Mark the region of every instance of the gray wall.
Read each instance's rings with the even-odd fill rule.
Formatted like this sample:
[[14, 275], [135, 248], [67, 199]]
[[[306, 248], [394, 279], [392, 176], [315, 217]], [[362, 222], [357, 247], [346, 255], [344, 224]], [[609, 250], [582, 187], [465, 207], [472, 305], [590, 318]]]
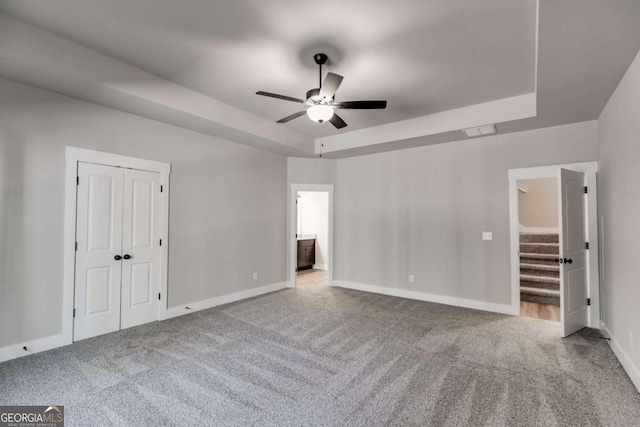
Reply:
[[519, 191], [519, 223], [524, 226], [530, 228], [558, 228], [559, 217], [558, 204], [558, 185], [557, 178], [541, 178], [518, 180], [518, 188], [526, 191], [524, 193]]
[[287, 158], [287, 178], [288, 184], [334, 184], [336, 179], [336, 172], [337, 160], [333, 159], [311, 158]]
[[[637, 187], [640, 180], [640, 53], [634, 61], [598, 119], [599, 141], [599, 171], [601, 238], [601, 257], [603, 261], [602, 275], [603, 305], [603, 319], [611, 334], [635, 364], [636, 369], [640, 369], [640, 265], [638, 261], [638, 243], [640, 239], [640, 192]], [[635, 345], [631, 345], [629, 338], [629, 330], [633, 333]]]
[[[169, 307], [176, 306], [285, 280], [285, 241], [286, 159], [280, 156], [31, 87], [0, 78], [0, 347], [59, 333], [61, 329], [65, 145], [74, 146], [172, 163], [170, 210], [169, 257]], [[259, 281], [252, 281], [253, 271], [259, 272]]]
[[[510, 275], [508, 169], [597, 160], [597, 123], [593, 121], [569, 125], [338, 160], [335, 205], [335, 279], [510, 305]], [[493, 231], [493, 241], [481, 241], [481, 231]], [[408, 284], [408, 274], [415, 274], [415, 284]]]

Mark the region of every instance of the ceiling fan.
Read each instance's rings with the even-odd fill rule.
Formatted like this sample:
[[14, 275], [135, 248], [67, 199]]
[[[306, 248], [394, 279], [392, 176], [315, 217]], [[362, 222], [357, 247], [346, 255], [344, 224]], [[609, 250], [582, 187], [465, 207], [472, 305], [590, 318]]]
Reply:
[[335, 109], [382, 109], [386, 108], [387, 101], [383, 100], [355, 101], [335, 102], [335, 94], [343, 79], [342, 76], [329, 72], [323, 82], [322, 77], [322, 66], [328, 61], [328, 55], [321, 53], [314, 55], [314, 59], [319, 68], [319, 75], [320, 87], [309, 90], [306, 94], [306, 100], [268, 92], [259, 91], [255, 94], [305, 104], [308, 106], [305, 110], [294, 113], [277, 121], [277, 123], [285, 123], [304, 115], [306, 113], [310, 119], [316, 122], [321, 123], [328, 121], [336, 128], [340, 129], [348, 125], [339, 115], [335, 114]]

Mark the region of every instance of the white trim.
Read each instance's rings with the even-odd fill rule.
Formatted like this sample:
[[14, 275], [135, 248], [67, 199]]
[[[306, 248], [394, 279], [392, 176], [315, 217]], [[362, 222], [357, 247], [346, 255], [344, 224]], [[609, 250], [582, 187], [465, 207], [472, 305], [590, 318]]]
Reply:
[[578, 171], [585, 173], [588, 188], [586, 213], [587, 221], [586, 239], [589, 243], [589, 249], [587, 253], [588, 279], [588, 297], [592, 300], [589, 309], [589, 327], [597, 327], [600, 323], [600, 297], [598, 251], [599, 253], [597, 214], [597, 178], [598, 162], [583, 162], [585, 163], [564, 164], [508, 170], [509, 186], [510, 234], [511, 282], [512, 307], [519, 315], [520, 301], [519, 252], [519, 235], [520, 231], [518, 199], [518, 179], [557, 177], [560, 168]]
[[[285, 282], [280, 282], [256, 288], [196, 302], [186, 305], [191, 308], [186, 310], [186, 307], [173, 307], [166, 310], [165, 318], [170, 318], [241, 300], [284, 289], [288, 286]], [[56, 348], [72, 344], [70, 337], [65, 333], [46, 337], [26, 342], [17, 343], [0, 348], [0, 362], [18, 358]], [[22, 348], [26, 346], [26, 351]]]
[[109, 153], [92, 150], [69, 146], [66, 146], [65, 157], [68, 160], [80, 161], [88, 163], [93, 163], [111, 166], [117, 166], [166, 174], [170, 174], [171, 170], [171, 164], [167, 163], [144, 159]]
[[[9, 360], [18, 358], [71, 344], [71, 342], [67, 336], [63, 333], [56, 335], [54, 335], [25, 342], [13, 344], [0, 348], [0, 363]], [[23, 347], [27, 347], [26, 352]]]
[[312, 268], [316, 270], [327, 270], [327, 264], [313, 264]]
[[333, 281], [334, 259], [333, 261], [334, 238], [333, 234], [334, 230], [334, 184], [290, 184], [289, 204], [290, 202], [289, 211], [289, 255], [287, 264], [288, 278], [287, 287], [295, 287], [296, 277], [297, 253], [297, 241], [296, 236], [297, 226], [296, 203], [296, 195], [298, 191], [306, 191], [327, 192], [329, 197], [328, 233], [327, 252], [327, 279], [330, 286]]
[[77, 187], [76, 182], [78, 162], [92, 163], [110, 166], [115, 166], [160, 173], [163, 190], [161, 194], [161, 237], [162, 241], [161, 252], [162, 262], [160, 284], [161, 301], [159, 305], [158, 320], [167, 319], [168, 291], [168, 252], [169, 240], [168, 236], [169, 206], [169, 180], [171, 165], [166, 163], [126, 156], [67, 146], [65, 152], [66, 163], [65, 180], [65, 198], [64, 241], [63, 252], [64, 256], [62, 330], [61, 335], [66, 339], [62, 345], [73, 343], [73, 318], [75, 275], [76, 207]]
[[631, 358], [623, 349], [615, 338], [608, 329], [604, 323], [601, 323], [601, 331], [605, 337], [609, 338], [608, 344], [628, 375], [638, 391], [640, 392], [640, 371]]
[[510, 304], [500, 304], [462, 298], [428, 293], [374, 285], [343, 281], [334, 281], [332, 285], [338, 287], [404, 298], [429, 302], [492, 312], [503, 314], [514, 315], [518, 314]]
[[596, 173], [598, 169], [598, 162], [594, 161], [595, 162], [588, 162], [568, 164], [561, 164], [526, 168], [514, 169], [508, 169], [508, 175], [509, 179], [515, 178], [516, 179], [529, 179], [538, 178], [557, 177], [558, 169], [563, 168], [583, 172], [586, 174], [592, 173]]
[[287, 282], [279, 282], [260, 287], [212, 298], [191, 303], [182, 306], [172, 307], [167, 310], [167, 318], [171, 318], [199, 311], [218, 306], [254, 297], [273, 292], [287, 288]]

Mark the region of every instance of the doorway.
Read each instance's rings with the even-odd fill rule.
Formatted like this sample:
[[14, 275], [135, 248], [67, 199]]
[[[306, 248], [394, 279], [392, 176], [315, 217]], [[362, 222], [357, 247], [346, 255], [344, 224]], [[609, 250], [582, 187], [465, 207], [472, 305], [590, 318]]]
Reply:
[[328, 241], [329, 197], [328, 191], [296, 191], [296, 198], [297, 213], [296, 228], [297, 251], [296, 258], [296, 281], [297, 285], [314, 286], [327, 284]]
[[515, 312], [523, 316], [543, 318], [560, 322], [561, 336], [567, 336], [585, 327], [599, 327], [599, 294], [597, 214], [596, 162], [509, 170], [510, 202], [512, 304]]
[[333, 185], [325, 185], [292, 184], [291, 190], [290, 243], [289, 247], [290, 253], [289, 264], [290, 277], [289, 286], [302, 285], [306, 287], [321, 286], [330, 284], [332, 276], [333, 222]]
[[559, 256], [559, 235], [558, 182], [557, 177], [541, 177], [543, 178], [518, 179], [519, 225], [519, 239], [520, 251], [519, 255], [520, 287], [520, 316], [560, 322], [560, 265], [556, 261]]
[[72, 340], [76, 341], [163, 319], [166, 315], [167, 287], [166, 273], [167, 255], [168, 181], [169, 165], [140, 159], [67, 147], [67, 177], [75, 175], [74, 189], [67, 187], [65, 240], [73, 238], [72, 264], [65, 264], [65, 290], [68, 286], [72, 289], [73, 301]]

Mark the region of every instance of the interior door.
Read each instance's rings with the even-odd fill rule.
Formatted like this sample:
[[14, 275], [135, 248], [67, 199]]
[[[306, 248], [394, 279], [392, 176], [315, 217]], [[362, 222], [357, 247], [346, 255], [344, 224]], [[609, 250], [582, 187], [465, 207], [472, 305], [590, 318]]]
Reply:
[[561, 301], [561, 325], [563, 338], [570, 335], [588, 325], [588, 315], [585, 260], [586, 256], [584, 233], [584, 186], [585, 180], [584, 173], [564, 169], [560, 169], [558, 183], [559, 187], [560, 233], [560, 279]]
[[123, 169], [114, 167], [84, 163], [78, 163], [77, 213], [76, 238], [77, 241], [75, 299], [74, 340], [79, 340], [119, 330], [120, 326], [121, 276], [121, 263], [118, 259], [122, 248], [122, 211]]
[[161, 265], [160, 233], [161, 229], [161, 197], [160, 188], [161, 178], [159, 173], [129, 169], [124, 169], [124, 196], [123, 209], [124, 213], [122, 247], [123, 252], [122, 267], [122, 292], [121, 325], [122, 329], [158, 320]]

